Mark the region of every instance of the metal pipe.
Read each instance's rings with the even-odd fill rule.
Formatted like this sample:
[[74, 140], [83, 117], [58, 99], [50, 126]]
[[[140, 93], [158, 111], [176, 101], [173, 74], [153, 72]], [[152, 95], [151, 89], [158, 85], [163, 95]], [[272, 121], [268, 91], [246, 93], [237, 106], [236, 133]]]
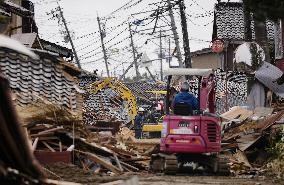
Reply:
[[167, 81], [167, 87], [166, 102], [166, 115], [169, 115], [169, 111], [170, 113], [169, 109], [170, 105], [169, 104], [170, 90], [170, 84], [172, 77], [172, 75], [169, 75]]

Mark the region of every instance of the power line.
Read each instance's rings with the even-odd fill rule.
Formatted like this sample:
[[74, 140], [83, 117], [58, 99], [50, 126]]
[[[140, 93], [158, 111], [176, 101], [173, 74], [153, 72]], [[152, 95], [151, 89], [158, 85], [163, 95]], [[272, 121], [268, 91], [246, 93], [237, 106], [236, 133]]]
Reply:
[[84, 62], [83, 61], [82, 65], [91, 64], [89, 63], [94, 63], [103, 59], [103, 57], [100, 58], [92, 61]]
[[126, 28], [119, 33], [106, 42], [104, 43], [106, 44], [110, 42], [123, 33], [128, 29]]
[[101, 46], [98, 47], [88, 52], [83, 54], [84, 55], [78, 56], [81, 57], [85, 56], [101, 48]]
[[208, 13], [211, 13], [209, 11], [204, 8], [194, 0], [192, 0], [196, 5], [200, 7], [200, 8]]
[[[79, 48], [83, 46], [83, 48], [82, 48], [77, 51], [81, 51], [89, 47], [94, 45], [95, 44], [99, 42], [99, 40], [97, 40], [99, 38], [95, 38], [90, 40], [86, 43], [84, 41], [84, 43], [76, 47], [80, 47]], [[92, 41], [96, 40], [95, 42]], [[89, 45], [86, 45], [87, 44]]]
[[135, 0], [131, 0], [129, 1], [125, 4], [119, 8], [115, 10], [106, 16], [104, 17], [107, 17], [116, 13], [121, 10], [125, 7], [127, 6]]
[[95, 32], [89, 33], [76, 38], [75, 40], [87, 37], [93, 35], [97, 33], [99, 33], [99, 31], [97, 31]]
[[108, 49], [121, 43], [125, 41], [131, 37], [128, 37], [130, 36], [126, 37], [123, 39], [110, 46], [108, 46]]
[[98, 52], [96, 52], [91, 55], [86, 57], [81, 60], [84, 60], [90, 58], [99, 54], [103, 52], [100, 51]]

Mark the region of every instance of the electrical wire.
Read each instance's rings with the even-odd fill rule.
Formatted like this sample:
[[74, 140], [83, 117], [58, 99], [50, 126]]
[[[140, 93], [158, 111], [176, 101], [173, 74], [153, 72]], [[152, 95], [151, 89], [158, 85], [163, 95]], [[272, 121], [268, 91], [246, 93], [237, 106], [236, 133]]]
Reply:
[[204, 8], [198, 3], [194, 0], [192, 0], [196, 5], [200, 7], [200, 8], [208, 13], [211, 13], [209, 11]]
[[126, 40], [130, 38], [130, 36], [127, 37], [125, 37], [125, 38], [110, 46], [108, 46], [108, 49], [121, 43], [125, 41], [128, 41]]
[[84, 50], [80, 47], [87, 47], [91, 46], [91, 45], [99, 42], [100, 41], [99, 37], [95, 38], [94, 38], [82, 43], [83, 44], [81, 44], [75, 47], [80, 48], [81, 48], [80, 51], [81, 49]]
[[81, 57], [85, 56], [101, 48], [101, 46], [98, 47], [88, 52], [83, 54], [84, 55], [78, 56]]
[[92, 61], [82, 62], [81, 61], [81, 65], [84, 65], [97, 62], [103, 59], [103, 57], [100, 58]]
[[99, 31], [94, 32], [90, 33], [89, 33], [76, 38], [74, 39], [76, 40], [87, 37], [93, 35], [97, 33], [99, 33]]
[[116, 38], [127, 30], [129, 28], [126, 28], [119, 33], [113, 37], [109, 40], [104, 43], [106, 44], [110, 42]]
[[135, 0], [131, 0], [129, 1], [125, 4], [119, 8], [115, 10], [106, 16], [104, 17], [109, 17], [109, 16], [114, 14], [121, 10], [125, 7], [127, 6]]
[[102, 53], [101, 51], [99, 52], [93, 53], [93, 54], [82, 59], [80, 60], [84, 60], [92, 57]]

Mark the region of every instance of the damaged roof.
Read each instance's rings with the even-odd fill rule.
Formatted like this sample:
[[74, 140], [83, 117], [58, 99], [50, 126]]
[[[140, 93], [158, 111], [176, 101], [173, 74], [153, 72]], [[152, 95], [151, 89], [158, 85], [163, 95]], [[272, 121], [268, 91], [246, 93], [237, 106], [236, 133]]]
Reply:
[[14, 3], [9, 0], [5, 0], [2, 2], [0, 2], [0, 9], [1, 9], [6, 12], [10, 12], [15, 14], [19, 16], [26, 17], [32, 17], [34, 14], [34, 12], [32, 12], [26, 9], [21, 6]]
[[[221, 39], [236, 41], [240, 41], [244, 40], [245, 30], [244, 25], [243, 4], [244, 3], [236, 2], [221, 2], [215, 5], [214, 16], [213, 37], [214, 38], [223, 38]], [[266, 22], [267, 34], [269, 40], [274, 40], [274, 25], [272, 21], [268, 20]], [[254, 25], [254, 21], [252, 19], [251, 23], [252, 35], [252, 39], [255, 39]]]

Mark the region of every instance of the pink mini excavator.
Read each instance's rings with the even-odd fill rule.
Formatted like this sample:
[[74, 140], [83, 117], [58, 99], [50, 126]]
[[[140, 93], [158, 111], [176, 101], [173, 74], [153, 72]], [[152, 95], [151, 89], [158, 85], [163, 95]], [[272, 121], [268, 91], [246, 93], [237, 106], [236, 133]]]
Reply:
[[[227, 162], [227, 160], [219, 155], [221, 148], [221, 131], [220, 120], [215, 114], [215, 95], [213, 75], [211, 69], [196, 69], [172, 68], [164, 72], [168, 77], [167, 84], [166, 115], [163, 120], [163, 129], [161, 133], [160, 149], [160, 153], [151, 155], [150, 168], [154, 171], [164, 172], [168, 174], [175, 174], [179, 168], [189, 165], [216, 173], [224, 175], [229, 173]], [[172, 114], [170, 112], [169, 98], [170, 96], [169, 92], [171, 81], [173, 75], [194, 76], [198, 78], [198, 97], [200, 110], [193, 110], [190, 105], [181, 103], [177, 104], [173, 107]], [[202, 78], [206, 76], [209, 78]]]

